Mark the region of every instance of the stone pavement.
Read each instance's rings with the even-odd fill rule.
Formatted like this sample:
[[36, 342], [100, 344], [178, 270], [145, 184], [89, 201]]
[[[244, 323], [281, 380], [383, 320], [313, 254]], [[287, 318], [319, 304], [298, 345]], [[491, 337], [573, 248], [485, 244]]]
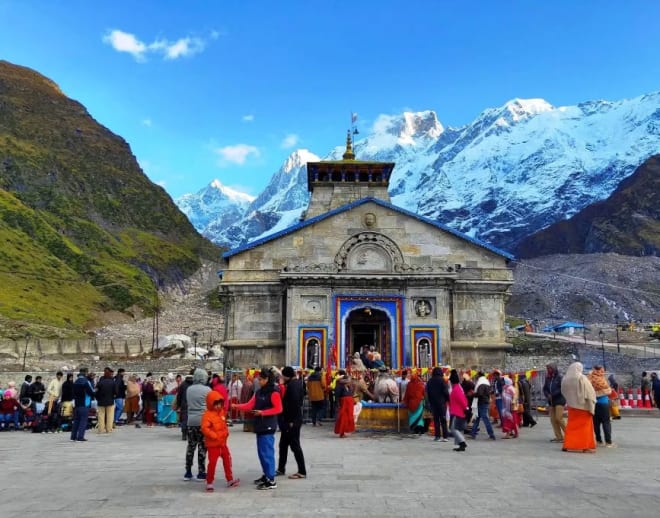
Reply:
[[[560, 445], [548, 442], [552, 435], [547, 417], [541, 416], [535, 429], [523, 429], [520, 439], [489, 441], [482, 437], [470, 442], [466, 453], [454, 453], [452, 443], [434, 443], [430, 437], [358, 434], [340, 440], [333, 435], [331, 422], [316, 428], [303, 426], [303, 444], [309, 476], [306, 480], [280, 479], [276, 490], [256, 491], [252, 481], [261, 474], [256, 454], [255, 437], [238, 426], [231, 428], [230, 443], [235, 475], [241, 478], [242, 486], [226, 490], [219, 462], [215, 493], [205, 493], [203, 482], [183, 482], [185, 445], [177, 429], [123, 427], [107, 437], [88, 432], [88, 443], [73, 443], [66, 434], [0, 433], [0, 516], [29, 518], [150, 516], [167, 517], [198, 516], [335, 516], [340, 517], [399, 516], [468, 517], [510, 515], [529, 517], [630, 517], [654, 515], [660, 507], [660, 419], [629, 417], [612, 423], [617, 449], [599, 448], [596, 454], [563, 453]], [[288, 473], [296, 472], [293, 456], [289, 455]]]

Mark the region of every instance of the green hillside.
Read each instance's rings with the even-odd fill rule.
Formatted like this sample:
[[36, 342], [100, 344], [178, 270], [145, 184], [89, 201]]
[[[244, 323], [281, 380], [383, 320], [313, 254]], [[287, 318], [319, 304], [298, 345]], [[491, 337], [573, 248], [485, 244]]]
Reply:
[[79, 103], [65, 97], [53, 82], [31, 70], [0, 61], [0, 261], [0, 335], [21, 335], [29, 329], [44, 334], [49, 327], [64, 329], [69, 334], [80, 334], [98, 322], [103, 313], [112, 310], [129, 311], [133, 305], [152, 312], [156, 299], [156, 287], [175, 283], [193, 273], [200, 265], [200, 257], [216, 259], [220, 250], [198, 234], [162, 188], [154, 184], [144, 175], [126, 142], [96, 122]]

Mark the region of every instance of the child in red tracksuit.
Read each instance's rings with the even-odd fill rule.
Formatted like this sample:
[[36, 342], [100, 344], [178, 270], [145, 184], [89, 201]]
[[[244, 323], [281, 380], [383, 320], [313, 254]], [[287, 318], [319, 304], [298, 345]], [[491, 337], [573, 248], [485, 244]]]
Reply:
[[227, 487], [236, 487], [240, 484], [240, 479], [234, 479], [232, 472], [232, 464], [231, 455], [227, 443], [229, 433], [226, 418], [226, 411], [224, 405], [225, 401], [223, 395], [216, 391], [211, 390], [207, 395], [206, 399], [207, 409], [202, 416], [201, 425], [201, 431], [204, 437], [208, 455], [208, 468], [207, 466], [206, 490], [211, 492], [215, 489], [213, 485], [218, 457], [222, 458], [223, 466], [227, 483]]

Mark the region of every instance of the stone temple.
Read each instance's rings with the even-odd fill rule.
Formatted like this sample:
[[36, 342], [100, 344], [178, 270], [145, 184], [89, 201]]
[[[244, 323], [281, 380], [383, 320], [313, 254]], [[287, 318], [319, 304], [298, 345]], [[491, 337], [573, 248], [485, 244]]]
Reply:
[[330, 357], [334, 366], [348, 366], [351, 356], [365, 345], [374, 346], [388, 367], [425, 367], [448, 364], [458, 367], [489, 367], [503, 364], [504, 352], [509, 348], [504, 335], [505, 301], [513, 281], [510, 254], [390, 203], [388, 192], [389, 179], [395, 163], [356, 161], [349, 132], [343, 160], [307, 163], [308, 190], [312, 193], [309, 205], [300, 222], [288, 228], [225, 253], [220, 292], [225, 301], [225, 334], [222, 342], [229, 366], [240, 368], [270, 364], [311, 368], [316, 365], [326, 366]]

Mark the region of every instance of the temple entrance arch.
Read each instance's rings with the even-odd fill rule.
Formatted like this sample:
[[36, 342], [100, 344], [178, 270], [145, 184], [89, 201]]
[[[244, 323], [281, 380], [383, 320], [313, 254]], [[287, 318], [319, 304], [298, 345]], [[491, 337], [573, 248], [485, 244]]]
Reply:
[[343, 367], [350, 365], [351, 361], [350, 357], [364, 345], [373, 345], [380, 352], [382, 361], [389, 367], [397, 369], [404, 365], [403, 336], [404, 332], [403, 309], [404, 298], [400, 296], [385, 296], [381, 297], [350, 295], [338, 295], [334, 297], [335, 317], [335, 337], [338, 355], [338, 366]]
[[346, 329], [345, 335], [347, 338], [345, 345], [346, 356], [350, 362], [350, 357], [356, 352], [361, 353], [364, 347], [374, 348], [375, 352], [379, 353], [383, 362], [387, 365], [391, 365], [391, 321], [385, 311], [368, 306], [356, 308], [349, 313], [345, 323]]

